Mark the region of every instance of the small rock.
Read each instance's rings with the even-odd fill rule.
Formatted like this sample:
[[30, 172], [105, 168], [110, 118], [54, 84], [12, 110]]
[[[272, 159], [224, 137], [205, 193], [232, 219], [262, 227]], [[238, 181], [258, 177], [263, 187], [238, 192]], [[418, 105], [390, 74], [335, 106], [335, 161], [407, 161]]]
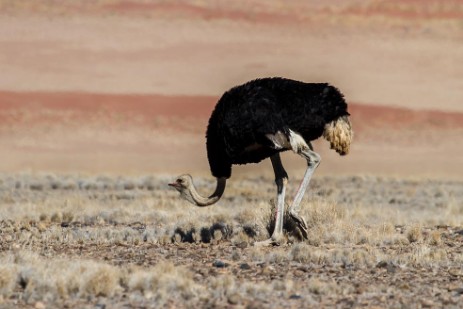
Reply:
[[381, 261], [375, 266], [378, 268], [386, 268], [388, 265], [389, 264], [385, 261]]
[[245, 241], [243, 241], [236, 244], [237, 249], [238, 248], [243, 249], [247, 247], [248, 247], [248, 243]]
[[240, 269], [245, 270], [250, 270], [251, 268], [251, 266], [250, 265], [246, 263], [242, 263], [240, 266]]
[[387, 272], [390, 273], [395, 273], [397, 269], [397, 266], [390, 262], [382, 261], [381, 261], [375, 266], [378, 268], [386, 268]]
[[37, 229], [40, 231], [38, 232], [43, 232], [47, 229], [47, 225], [43, 222], [39, 222], [38, 224], [37, 222]]
[[37, 309], [44, 309], [46, 308], [44, 303], [40, 301], [39, 301], [35, 303], [34, 308]]
[[458, 277], [462, 275], [462, 272], [458, 269], [450, 269], [448, 272], [451, 276], [456, 277]]
[[430, 308], [434, 307], [434, 302], [432, 300], [426, 299], [422, 299], [421, 302], [422, 306], [425, 307], [430, 307]]
[[228, 266], [228, 264], [220, 260], [216, 260], [211, 264], [215, 267], [220, 268], [224, 268]]
[[408, 283], [404, 283], [400, 285], [399, 284], [399, 288], [402, 290], [410, 290], [411, 288], [409, 284]]
[[240, 295], [236, 293], [234, 293], [229, 296], [228, 297], [228, 303], [233, 304], [231, 305], [235, 305], [239, 303], [241, 299]]
[[246, 309], [258, 309], [262, 308], [262, 304], [261, 304], [257, 301], [253, 300], [255, 301], [250, 301], [250, 302], [246, 304]]
[[463, 295], [463, 288], [458, 288], [452, 291], [454, 292], [458, 295]]
[[386, 268], [388, 273], [395, 273], [397, 269], [397, 266], [393, 265], [392, 263], [388, 263], [387, 267]]
[[272, 266], [265, 265], [262, 269], [261, 274], [264, 275], [269, 275], [275, 272], [275, 268]]
[[303, 298], [302, 297], [302, 296], [298, 294], [294, 294], [290, 295], [289, 299], [295, 300]]
[[367, 290], [367, 286], [363, 284], [357, 284], [355, 288], [355, 293], [358, 294], [362, 294], [366, 292]]

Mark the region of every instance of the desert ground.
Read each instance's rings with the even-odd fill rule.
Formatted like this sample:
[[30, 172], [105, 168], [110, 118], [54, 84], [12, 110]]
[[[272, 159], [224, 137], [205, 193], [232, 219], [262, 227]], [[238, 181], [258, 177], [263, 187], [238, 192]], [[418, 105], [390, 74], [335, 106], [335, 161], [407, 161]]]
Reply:
[[[463, 0], [378, 1], [366, 0], [290, 1], [141, 1], [108, 0], [60, 2], [0, 0], [0, 245], [0, 308], [159, 308], [281, 308], [360, 307], [371, 308], [459, 308], [463, 302], [463, 62]], [[316, 140], [313, 147], [323, 157], [302, 204], [302, 212], [309, 226], [309, 238], [304, 240], [292, 221], [285, 221], [286, 243], [267, 249], [254, 244], [270, 236], [276, 190], [270, 162], [235, 167], [222, 200], [214, 206], [198, 209], [182, 199], [166, 185], [182, 173], [191, 173], [202, 194], [213, 192], [214, 180], [209, 172], [205, 146], [205, 130], [209, 116], [221, 94], [233, 86], [263, 76], [281, 76], [311, 82], [330, 82], [343, 92], [348, 103], [355, 135], [350, 155], [340, 158], [325, 141]], [[305, 161], [289, 151], [282, 158], [290, 176], [286, 203], [290, 203], [305, 169]]]

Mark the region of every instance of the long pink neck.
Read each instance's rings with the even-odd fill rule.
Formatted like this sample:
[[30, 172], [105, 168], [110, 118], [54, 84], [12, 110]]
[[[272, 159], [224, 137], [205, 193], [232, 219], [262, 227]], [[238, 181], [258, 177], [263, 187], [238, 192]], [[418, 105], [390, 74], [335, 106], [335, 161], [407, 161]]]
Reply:
[[189, 194], [191, 198], [191, 200], [187, 197], [188, 200], [197, 206], [202, 207], [208, 206], [213, 204], [217, 202], [222, 196], [225, 190], [226, 184], [226, 178], [217, 178], [217, 185], [215, 190], [213, 194], [208, 197], [204, 197], [199, 194], [196, 189], [192, 182], [191, 186], [189, 188]]

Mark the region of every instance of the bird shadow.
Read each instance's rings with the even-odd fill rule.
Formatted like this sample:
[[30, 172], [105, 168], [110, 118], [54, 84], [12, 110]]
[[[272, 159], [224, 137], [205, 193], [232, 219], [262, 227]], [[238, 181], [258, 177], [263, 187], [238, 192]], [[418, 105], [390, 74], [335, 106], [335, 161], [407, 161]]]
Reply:
[[176, 228], [172, 237], [172, 242], [176, 242], [199, 243], [197, 242], [209, 243], [214, 240], [227, 239], [232, 235], [233, 231], [233, 227], [222, 222], [218, 222], [220, 223], [215, 223], [210, 226], [203, 227], [198, 229], [193, 227], [186, 229], [179, 227]]

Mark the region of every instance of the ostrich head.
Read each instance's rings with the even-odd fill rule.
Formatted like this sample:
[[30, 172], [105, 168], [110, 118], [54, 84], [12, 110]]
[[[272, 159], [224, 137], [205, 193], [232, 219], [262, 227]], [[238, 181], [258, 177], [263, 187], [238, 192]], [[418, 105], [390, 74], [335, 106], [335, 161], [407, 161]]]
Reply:
[[196, 204], [194, 200], [192, 195], [192, 191], [196, 191], [193, 184], [193, 180], [191, 176], [187, 174], [185, 174], [177, 177], [177, 178], [174, 183], [169, 183], [168, 185], [174, 188], [179, 192], [181, 197], [191, 203]]
[[204, 197], [199, 194], [196, 189], [194, 185], [192, 177], [187, 174], [185, 174], [178, 177], [175, 182], [168, 184], [177, 190], [182, 198], [197, 206], [203, 207], [211, 205], [217, 202], [221, 197], [225, 189], [226, 179], [224, 178], [217, 178], [217, 185], [216, 189], [212, 195], [208, 197]]

